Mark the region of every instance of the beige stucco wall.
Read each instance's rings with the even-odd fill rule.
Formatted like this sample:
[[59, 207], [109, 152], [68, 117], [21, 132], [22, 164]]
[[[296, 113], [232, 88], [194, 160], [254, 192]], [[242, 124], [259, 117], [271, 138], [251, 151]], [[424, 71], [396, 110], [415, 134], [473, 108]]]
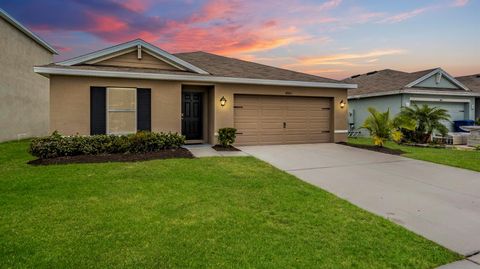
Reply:
[[[215, 84], [214, 99], [215, 108], [214, 112], [215, 118], [214, 126], [209, 126], [212, 128], [211, 135], [209, 139], [211, 143], [216, 142], [215, 134], [219, 128], [230, 127], [234, 127], [234, 94], [255, 94], [270, 95], [293, 96], [328, 97], [333, 98], [333, 131], [337, 130], [337, 132], [347, 130], [347, 113], [348, 109], [347, 106], [340, 108], [340, 101], [343, 100], [347, 103], [347, 91], [343, 89], [308, 88], [295, 87], [273, 86], [247, 85], [233, 84]], [[333, 138], [333, 142], [345, 142], [347, 138], [347, 133], [334, 133]], [[225, 106], [221, 106], [219, 101], [222, 96], [227, 99]]]
[[[51, 122], [50, 131], [57, 130], [64, 134], [69, 135], [78, 133], [86, 135], [90, 133], [90, 86], [152, 88], [152, 131], [164, 131], [181, 132], [181, 102], [182, 82], [146, 80], [120, 79], [116, 78], [100, 78], [65, 76], [51, 76], [50, 80], [51, 86]], [[208, 123], [207, 143], [216, 143], [215, 134], [219, 128], [234, 126], [233, 101], [234, 94], [255, 94], [297, 96], [330, 97], [333, 101], [333, 130], [347, 130], [347, 107], [341, 108], [339, 104], [341, 100], [347, 101], [347, 91], [342, 89], [303, 88], [230, 84], [214, 84], [214, 90], [208, 92], [208, 100], [204, 100], [204, 105], [209, 107], [203, 113], [208, 113], [209, 119], [203, 121]], [[334, 142], [346, 141], [346, 133], [334, 133]], [[219, 100], [223, 95], [227, 100], [226, 106], [222, 107]]]
[[33, 72], [33, 66], [47, 64], [53, 62], [53, 55], [48, 51], [4, 20], [0, 18], [0, 47], [2, 50], [0, 60], [0, 141], [4, 141], [43, 135], [47, 134], [48, 130], [49, 110], [49, 79]]
[[61, 134], [70, 135], [78, 134], [85, 135], [90, 135], [90, 86], [107, 87], [151, 88], [152, 126], [152, 131], [159, 132], [166, 131], [181, 132], [181, 82], [175, 82], [148, 80], [121, 79], [115, 78], [99, 78], [66, 76], [50, 76], [50, 83], [51, 87], [50, 96], [51, 105], [50, 110], [50, 131], [58, 130]]

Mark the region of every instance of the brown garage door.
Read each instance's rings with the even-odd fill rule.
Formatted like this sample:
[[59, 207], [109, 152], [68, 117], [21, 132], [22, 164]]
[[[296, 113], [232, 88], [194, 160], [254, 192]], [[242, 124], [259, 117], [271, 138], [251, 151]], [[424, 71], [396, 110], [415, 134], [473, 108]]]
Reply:
[[270, 96], [252, 95], [235, 95], [234, 100], [234, 125], [237, 130], [237, 144], [244, 145], [281, 144], [312, 143], [332, 142], [331, 121], [331, 99], [327, 98], [303, 97]]

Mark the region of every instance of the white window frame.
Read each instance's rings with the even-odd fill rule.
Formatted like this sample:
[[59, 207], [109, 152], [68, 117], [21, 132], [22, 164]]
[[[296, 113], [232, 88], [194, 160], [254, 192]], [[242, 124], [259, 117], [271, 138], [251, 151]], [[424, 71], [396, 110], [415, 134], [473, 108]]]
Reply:
[[[117, 135], [125, 135], [132, 134], [136, 133], [138, 129], [137, 122], [137, 88], [121, 87], [107, 87], [106, 100], [106, 134]], [[111, 112], [134, 112], [135, 114], [135, 131], [133, 132], [110, 132], [109, 129], [109, 113]], [[135, 108], [133, 109], [110, 109], [109, 106], [109, 100], [110, 90], [129, 90], [134, 91], [135, 105], [134, 103]]]

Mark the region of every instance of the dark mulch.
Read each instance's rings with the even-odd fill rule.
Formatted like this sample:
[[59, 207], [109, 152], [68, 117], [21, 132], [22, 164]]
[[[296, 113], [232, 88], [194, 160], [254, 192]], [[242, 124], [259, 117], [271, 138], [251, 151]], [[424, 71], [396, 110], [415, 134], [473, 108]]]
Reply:
[[217, 151], [240, 151], [240, 150], [232, 146], [228, 147], [224, 147], [220, 145], [213, 145], [215, 146], [211, 147]]
[[48, 159], [39, 159], [33, 160], [28, 162], [28, 164], [35, 165], [48, 165], [61, 164], [84, 163], [94, 163], [117, 162], [133, 162], [151, 160], [159, 159], [182, 158], [194, 158], [191, 152], [187, 149], [183, 148], [173, 149], [164, 150], [156, 152], [145, 153], [127, 154], [113, 154], [93, 155], [89, 155], [67, 156]]
[[392, 149], [384, 147], [380, 147], [372, 145], [363, 145], [347, 143], [338, 143], [340, 144], [353, 147], [369, 150], [377, 152], [379, 152], [394, 155], [401, 155], [407, 152], [404, 151], [399, 149]]

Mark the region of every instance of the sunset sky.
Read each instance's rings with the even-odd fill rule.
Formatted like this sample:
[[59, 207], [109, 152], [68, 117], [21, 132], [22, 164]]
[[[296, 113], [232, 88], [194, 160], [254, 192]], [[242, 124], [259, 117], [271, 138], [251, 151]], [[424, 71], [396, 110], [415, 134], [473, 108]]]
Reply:
[[206, 0], [202, 1], [188, 0], [166, 1], [162, 0], [0, 0], [0, 7], [58, 49], [60, 53], [55, 60], [62, 60], [140, 37], [170, 52], [205, 51], [332, 78], [341, 79], [355, 74], [388, 68], [409, 71], [439, 67], [456, 76], [480, 73], [480, 0], [441, 0], [435, 1], [397, 0], [330, 0], [324, 1], [302, 0]]

